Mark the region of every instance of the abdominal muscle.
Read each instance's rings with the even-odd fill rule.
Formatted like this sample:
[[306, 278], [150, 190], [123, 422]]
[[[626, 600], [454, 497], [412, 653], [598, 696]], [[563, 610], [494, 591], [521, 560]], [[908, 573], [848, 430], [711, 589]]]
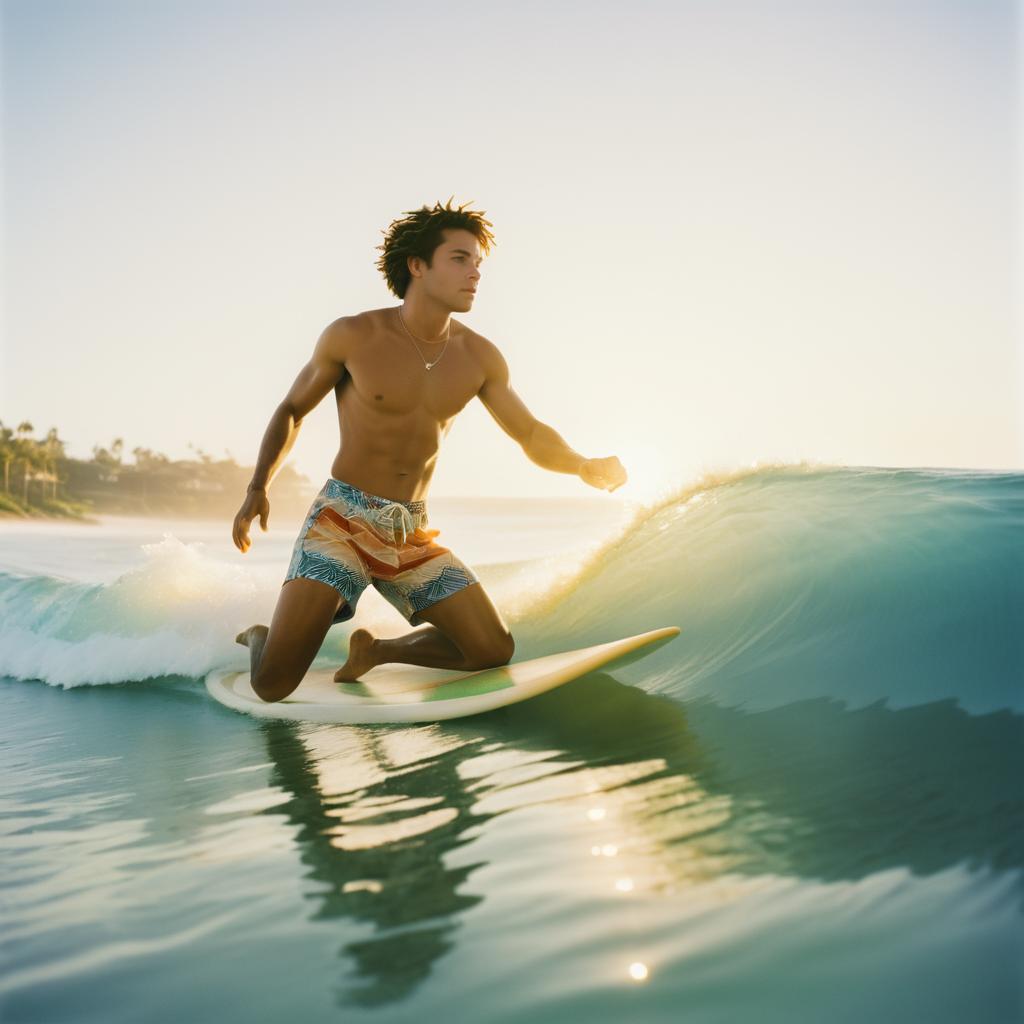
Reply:
[[357, 394], [347, 394], [339, 402], [339, 422], [342, 438], [339, 450], [332, 463], [331, 476], [371, 494], [399, 501], [425, 501], [436, 464], [441, 441], [450, 428], [451, 420], [439, 421], [422, 409], [399, 415], [388, 414], [364, 408]]

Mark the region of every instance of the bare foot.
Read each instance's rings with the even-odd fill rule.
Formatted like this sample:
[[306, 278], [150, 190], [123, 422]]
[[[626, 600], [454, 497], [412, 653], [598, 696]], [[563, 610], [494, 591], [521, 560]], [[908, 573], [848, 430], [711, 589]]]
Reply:
[[354, 631], [349, 638], [349, 651], [348, 658], [344, 665], [336, 671], [333, 679], [337, 682], [356, 682], [360, 676], [378, 664], [375, 656], [377, 641], [368, 630], [360, 628]]
[[269, 631], [266, 625], [256, 624], [239, 633], [235, 638], [235, 642], [250, 649], [250, 674], [254, 674], [259, 664]]
[[235, 638], [235, 642], [243, 646], [252, 647], [253, 641], [265, 643], [269, 630], [267, 626], [263, 625], [254, 625], [239, 633]]

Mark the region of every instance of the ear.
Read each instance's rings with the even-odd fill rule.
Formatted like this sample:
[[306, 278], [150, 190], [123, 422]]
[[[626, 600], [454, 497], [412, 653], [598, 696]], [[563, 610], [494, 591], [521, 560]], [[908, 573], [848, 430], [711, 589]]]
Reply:
[[407, 257], [407, 266], [412, 276], [417, 277], [421, 276], [422, 270], [421, 265], [422, 261], [420, 257], [415, 256]]

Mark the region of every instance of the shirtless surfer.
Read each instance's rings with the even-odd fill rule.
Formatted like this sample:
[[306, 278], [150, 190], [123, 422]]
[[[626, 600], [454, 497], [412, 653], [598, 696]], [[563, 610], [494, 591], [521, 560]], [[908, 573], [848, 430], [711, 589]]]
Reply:
[[401, 304], [337, 319], [323, 330], [311, 357], [272, 416], [261, 445], [254, 475], [233, 525], [233, 542], [243, 554], [250, 548], [249, 526], [256, 517], [267, 530], [270, 507], [266, 487], [295, 442], [303, 418], [333, 389], [338, 409], [341, 443], [328, 480], [311, 507], [297, 540], [270, 626], [252, 625], [235, 639], [250, 650], [252, 688], [265, 702], [282, 700], [300, 684], [332, 624], [352, 619], [358, 597], [370, 583], [413, 625], [428, 626], [394, 639], [377, 639], [365, 628], [352, 632], [347, 660], [334, 676], [338, 682], [353, 682], [377, 664], [393, 662], [469, 671], [508, 663], [514, 651], [514, 638], [472, 570], [436, 540], [439, 530], [427, 528], [426, 497], [442, 443], [459, 411], [475, 396], [534, 463], [550, 471], [574, 474], [593, 487], [614, 492], [627, 478], [618, 457], [588, 459], [571, 449], [554, 429], [536, 419], [511, 387], [507, 363], [495, 344], [450, 317], [471, 310], [483, 260], [495, 240], [483, 214], [449, 202], [412, 211], [389, 226], [377, 265]]

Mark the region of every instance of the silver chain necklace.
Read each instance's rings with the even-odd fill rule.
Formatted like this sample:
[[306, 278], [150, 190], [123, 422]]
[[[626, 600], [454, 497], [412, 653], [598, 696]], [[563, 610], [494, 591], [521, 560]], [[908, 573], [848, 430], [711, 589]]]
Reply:
[[[426, 370], [430, 370], [438, 363], [445, 353], [451, 333], [451, 320], [449, 319], [444, 345], [441, 352], [433, 362], [428, 362], [424, 359], [417, 343], [415, 337], [406, 325], [401, 311], [401, 307], [396, 307], [401, 324], [424, 364]], [[425, 343], [429, 343], [422, 339]]]

